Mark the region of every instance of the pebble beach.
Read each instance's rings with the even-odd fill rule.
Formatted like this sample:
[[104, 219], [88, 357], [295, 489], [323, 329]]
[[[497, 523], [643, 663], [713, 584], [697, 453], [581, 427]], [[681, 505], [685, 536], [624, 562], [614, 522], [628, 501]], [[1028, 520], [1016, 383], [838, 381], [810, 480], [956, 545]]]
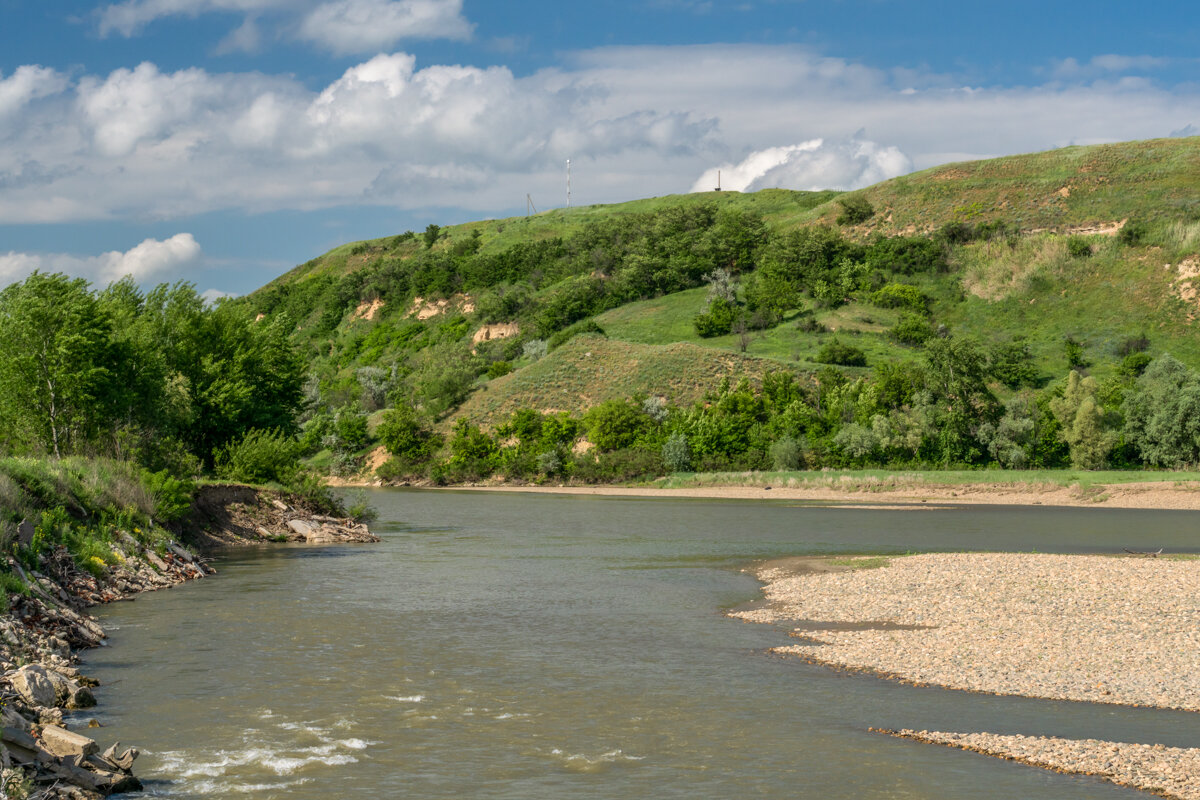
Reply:
[[[1159, 558], [1034, 554], [973, 553], [916, 555], [887, 559], [885, 567], [828, 569], [819, 562], [798, 568], [763, 567], [757, 575], [765, 584], [763, 607], [730, 614], [747, 621], [790, 625], [798, 642], [774, 650], [833, 667], [867, 671], [909, 683], [998, 694], [1200, 711], [1200, 560]], [[969, 734], [905, 733], [916, 739], [949, 744], [1068, 772], [1100, 774], [1119, 784], [1146, 789], [1166, 786], [1144, 777], [1146, 759], [1163, 763], [1162, 746]], [[1176, 776], [1164, 796], [1200, 799], [1200, 749], [1172, 754], [1169, 772]], [[1018, 744], [1033, 755], [1012, 752]], [[879, 559], [863, 560], [864, 565], [878, 565]], [[951, 741], [947, 737], [983, 737]]]

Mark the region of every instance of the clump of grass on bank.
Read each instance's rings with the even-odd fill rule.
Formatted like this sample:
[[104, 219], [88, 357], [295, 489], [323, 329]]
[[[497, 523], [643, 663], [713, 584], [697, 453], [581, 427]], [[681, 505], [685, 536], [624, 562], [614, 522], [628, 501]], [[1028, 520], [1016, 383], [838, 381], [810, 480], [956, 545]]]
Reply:
[[[102, 459], [69, 458], [60, 460], [15, 457], [0, 459], [0, 548], [27, 569], [38, 569], [43, 556], [59, 546], [65, 547], [79, 567], [99, 577], [121, 560], [113, 546], [121, 530], [149, 547], [160, 547], [167, 536], [157, 524], [180, 518], [190, 506], [192, 484], [169, 477], [165, 472], [151, 473], [125, 462]], [[6, 598], [29, 591], [7, 558], [0, 562], [0, 589]], [[18, 528], [22, 521], [34, 526], [33, 540], [23, 546], [18, 540]]]

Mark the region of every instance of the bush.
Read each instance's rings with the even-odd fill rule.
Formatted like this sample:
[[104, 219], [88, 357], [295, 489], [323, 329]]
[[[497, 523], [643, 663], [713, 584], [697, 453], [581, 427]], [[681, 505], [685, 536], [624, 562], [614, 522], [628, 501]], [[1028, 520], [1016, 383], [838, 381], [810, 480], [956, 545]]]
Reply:
[[676, 432], [667, 439], [662, 448], [662, 461], [665, 469], [669, 472], [685, 472], [691, 470], [691, 453], [686, 435], [681, 432]]
[[729, 334], [732, 330], [736, 315], [735, 306], [723, 298], [717, 296], [709, 305], [707, 312], [700, 314], [694, 318], [693, 323], [697, 334], [703, 338], [709, 338], [721, 335]]
[[886, 285], [871, 295], [871, 303], [877, 307], [886, 308], [902, 308], [921, 313], [928, 313], [930, 298], [921, 291], [918, 287], [906, 284], [892, 283]]
[[490, 363], [486, 374], [489, 379], [499, 378], [512, 372], [512, 366], [510, 362], [501, 360]]
[[803, 462], [804, 454], [800, 445], [793, 437], [785, 436], [772, 444], [769, 449], [769, 454], [775, 470], [789, 471], [798, 469]]
[[300, 450], [300, 443], [277, 429], [272, 430], [252, 429], [244, 434], [240, 440], [233, 442], [218, 450], [215, 457], [217, 475], [223, 479], [258, 484], [273, 482], [286, 485], [295, 478], [299, 467], [298, 461]]
[[1068, 368], [1073, 370], [1086, 367], [1089, 363], [1085, 358], [1083, 345], [1071, 336], [1067, 336], [1064, 341], [1064, 350], [1067, 362]]
[[836, 219], [837, 225], [853, 225], [862, 223], [874, 216], [875, 210], [864, 194], [854, 194], [838, 199], [838, 203], [841, 207], [841, 212]]
[[1133, 352], [1126, 356], [1122, 361], [1119, 368], [1119, 372], [1123, 375], [1133, 378], [1141, 376], [1154, 359], [1147, 352]]
[[905, 311], [901, 316], [898, 322], [890, 331], [891, 335], [899, 342], [913, 346], [920, 346], [933, 337], [934, 333], [932, 326], [924, 315]]
[[442, 436], [433, 432], [424, 419], [410, 406], [405, 403], [385, 412], [377, 430], [377, 435], [389, 453], [409, 463], [421, 463], [429, 459], [443, 444]]
[[1150, 340], [1144, 332], [1137, 336], [1129, 337], [1122, 340], [1118, 345], [1116, 349], [1116, 354], [1123, 358], [1135, 353], [1141, 353], [1147, 351], [1150, 346]]
[[821, 348], [815, 359], [818, 363], [846, 366], [866, 366], [867, 362], [866, 355], [861, 349], [842, 343], [836, 338]]
[[561, 472], [563, 465], [561, 457], [555, 449], [541, 453], [537, 457], [536, 463], [538, 472], [546, 476], [550, 476]]
[[568, 327], [553, 334], [548, 341], [548, 346], [550, 350], [556, 349], [574, 337], [586, 334], [594, 334], [602, 336], [607, 335], [601, 326], [592, 319], [588, 318], [575, 323]]
[[945, 272], [948, 268], [945, 251], [939, 243], [929, 238], [896, 236], [887, 238], [875, 238], [867, 248], [863, 259], [870, 269], [888, 271], [908, 275], [920, 273], [932, 273]]
[[155, 505], [154, 518], [160, 522], [172, 522], [186, 515], [191, 508], [192, 496], [195, 487], [192, 482], [175, 478], [165, 470], [154, 473], [142, 470], [142, 482], [154, 498]]
[[796, 328], [802, 332], [811, 333], [822, 333], [827, 331], [827, 328], [816, 319], [811, 312], [805, 312], [797, 321]]
[[576, 463], [574, 473], [577, 478], [589, 483], [612, 483], [654, 478], [663, 475], [664, 468], [660, 454], [640, 448], [627, 448], [599, 454], [595, 460], [583, 459]]
[[585, 419], [589, 427], [588, 437], [600, 451], [612, 451], [628, 447], [634, 443], [645, 427], [649, 418], [625, 402], [618, 400], [610, 400], [595, 407], [588, 412]]
[[1013, 389], [1023, 386], [1030, 386], [1037, 382], [1037, 371], [1028, 344], [1023, 341], [1015, 339], [1009, 342], [996, 345], [991, 349], [991, 373], [1006, 386]]
[[1067, 249], [1070, 256], [1078, 258], [1084, 258], [1092, 255], [1092, 246], [1090, 242], [1086, 237], [1074, 235], [1068, 238], [1067, 243]]
[[522, 355], [531, 361], [535, 361], [539, 360], [547, 354], [548, 348], [548, 344], [546, 340], [542, 339], [533, 339], [523, 343]]
[[1129, 219], [1122, 228], [1118, 231], [1117, 238], [1120, 243], [1127, 246], [1135, 246], [1141, 242], [1149, 232], [1147, 224], [1141, 220]]
[[459, 479], [475, 479], [490, 476], [495, 469], [499, 449], [495, 441], [477, 426], [461, 419], [455, 424], [449, 445], [451, 454], [447, 465], [452, 474]]

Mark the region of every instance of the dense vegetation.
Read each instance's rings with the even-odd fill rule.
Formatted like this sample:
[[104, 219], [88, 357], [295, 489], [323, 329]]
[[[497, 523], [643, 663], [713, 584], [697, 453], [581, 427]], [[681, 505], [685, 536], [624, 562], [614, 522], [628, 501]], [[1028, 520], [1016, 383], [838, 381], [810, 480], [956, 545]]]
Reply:
[[247, 298], [206, 306], [188, 285], [162, 286], [144, 295], [126, 280], [98, 291], [62, 276], [37, 274], [0, 294], [0, 324], [16, 334], [0, 361], [0, 454], [105, 456], [185, 478], [205, 474], [315, 488], [312, 470], [363, 476], [383, 461], [380, 476], [446, 482], [500, 474], [513, 479], [605, 481], [691, 470], [842, 466], [1173, 468], [1200, 462], [1194, 410], [1200, 349], [1192, 331], [1200, 269], [1200, 207], [1187, 185], [1200, 162], [1196, 139], [1084, 148], [935, 168], [850, 194], [771, 191], [688, 195], [426, 230], [346, 245], [295, 269]]

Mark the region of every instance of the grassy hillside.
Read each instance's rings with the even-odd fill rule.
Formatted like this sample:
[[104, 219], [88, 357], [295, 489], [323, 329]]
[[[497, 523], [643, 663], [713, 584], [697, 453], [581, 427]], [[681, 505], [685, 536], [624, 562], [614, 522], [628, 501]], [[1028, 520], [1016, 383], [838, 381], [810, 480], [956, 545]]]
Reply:
[[[783, 191], [701, 193], [543, 212], [525, 217], [474, 222], [344, 245], [291, 271], [244, 300], [256, 314], [289, 320], [311, 368], [306, 448], [342, 438], [341, 463], [330, 449], [317, 459], [322, 464], [353, 463], [373, 446], [371, 437], [338, 433], [343, 417], [370, 414], [373, 435], [384, 407], [411, 404], [445, 432], [459, 419], [497, 427], [521, 407], [579, 413], [611, 399], [659, 395], [680, 408], [709, 397], [722, 378], [747, 377], [756, 387], [771, 370], [791, 372], [808, 388], [833, 363], [846, 379], [872, 378], [880, 365], [924, 364], [929, 337], [971, 340], [979, 349], [999, 401], [1038, 390], [1042, 416], [1072, 367], [1096, 377], [1108, 427], [1119, 426], [1121, 396], [1144, 363], [1127, 362], [1129, 354], [1169, 355], [1200, 368], [1200, 342], [1194, 334], [1200, 295], [1200, 199], [1192, 188], [1200, 167], [1200, 137], [1084, 147], [936, 167], [850, 193]], [[698, 323], [723, 302], [730, 316], [713, 330]], [[1004, 377], [1002, 362], [1015, 358], [1023, 367], [1019, 378]], [[825, 438], [869, 404], [840, 421], [827, 420]]]

